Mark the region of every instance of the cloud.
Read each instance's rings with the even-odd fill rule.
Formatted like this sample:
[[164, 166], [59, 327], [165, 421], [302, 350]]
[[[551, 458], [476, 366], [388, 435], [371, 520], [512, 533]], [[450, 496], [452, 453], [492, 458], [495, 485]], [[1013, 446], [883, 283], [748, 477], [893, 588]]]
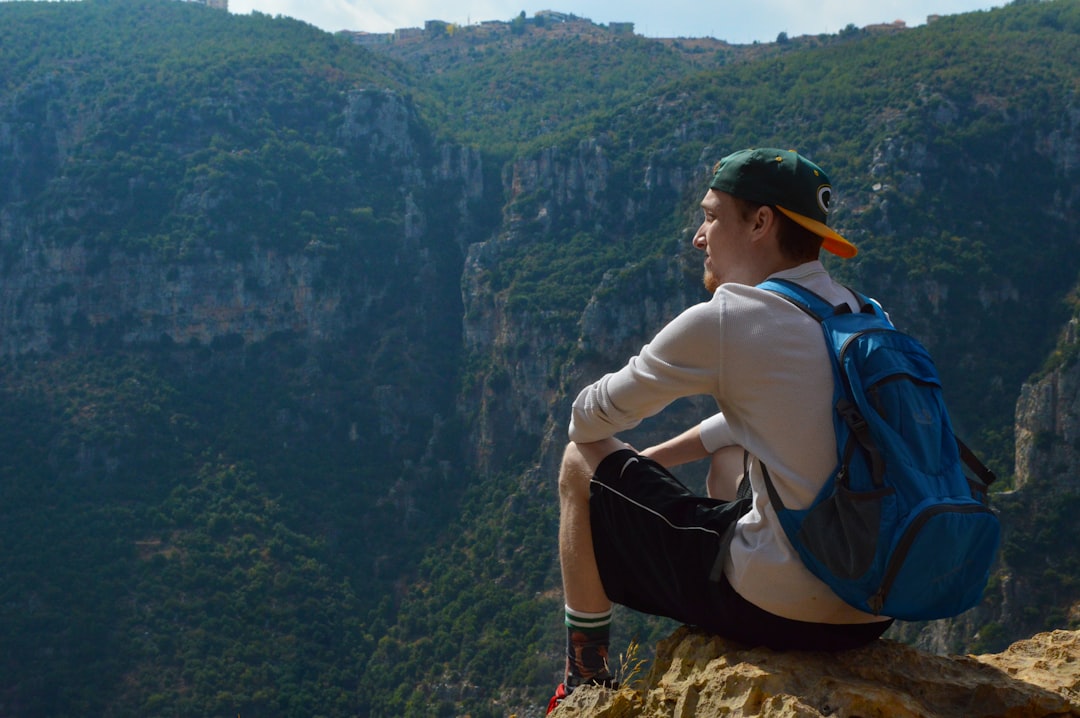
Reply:
[[348, 0], [229, 0], [229, 11], [235, 14], [248, 14], [255, 11], [273, 16], [281, 15], [303, 20], [331, 32], [342, 29], [366, 29], [370, 26], [374, 32], [385, 28], [392, 29], [393, 18], [381, 9], [381, 3], [359, 3]]
[[[452, 6], [433, 0], [409, 0], [405, 1], [379, 0], [364, 2], [357, 0], [230, 0], [230, 11], [237, 14], [248, 14], [253, 10], [272, 15], [284, 15], [304, 20], [331, 32], [342, 29], [359, 30], [370, 32], [388, 32], [398, 28], [422, 26], [425, 21], [435, 19], [461, 24], [486, 20], [510, 20], [525, 8], [510, 4], [504, 0], [485, 0], [481, 2], [456, 3]], [[535, 11], [528, 11], [529, 16]]]

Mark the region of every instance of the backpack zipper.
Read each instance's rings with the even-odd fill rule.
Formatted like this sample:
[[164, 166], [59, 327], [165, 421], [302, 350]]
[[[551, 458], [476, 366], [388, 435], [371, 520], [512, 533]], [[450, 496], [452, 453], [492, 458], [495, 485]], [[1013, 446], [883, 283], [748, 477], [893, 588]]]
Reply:
[[880, 615], [893, 583], [901, 568], [904, 560], [919, 531], [926, 522], [938, 515], [946, 512], [965, 513], [978, 513], [985, 512], [992, 513], [989, 508], [981, 504], [939, 504], [927, 508], [919, 515], [905, 531], [892, 554], [882, 583], [877, 592], [868, 599], [868, 605], [874, 615]]

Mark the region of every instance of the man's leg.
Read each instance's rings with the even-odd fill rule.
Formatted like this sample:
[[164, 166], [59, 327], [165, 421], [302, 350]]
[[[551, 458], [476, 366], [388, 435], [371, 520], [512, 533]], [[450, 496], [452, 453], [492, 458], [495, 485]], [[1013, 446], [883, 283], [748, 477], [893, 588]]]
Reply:
[[567, 604], [581, 611], [595, 613], [610, 611], [612, 604], [604, 592], [593, 550], [589, 503], [590, 489], [589, 484], [600, 461], [612, 451], [626, 447], [620, 441], [612, 440], [590, 444], [569, 444], [564, 454], [559, 477], [560, 514], [559, 537], [559, 549], [565, 600]]
[[589, 682], [610, 680], [607, 661], [612, 603], [605, 593], [593, 549], [589, 506], [590, 482], [597, 466], [609, 453], [627, 446], [615, 438], [599, 442], [568, 445], [561, 465], [559, 479], [560, 512], [559, 547], [565, 602], [567, 633], [567, 668], [565, 683], [567, 689]]

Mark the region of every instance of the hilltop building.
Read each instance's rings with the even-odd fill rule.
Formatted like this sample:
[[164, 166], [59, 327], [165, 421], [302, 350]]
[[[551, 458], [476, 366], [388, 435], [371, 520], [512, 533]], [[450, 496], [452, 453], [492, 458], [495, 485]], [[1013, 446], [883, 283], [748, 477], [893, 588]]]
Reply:
[[548, 10], [536, 11], [534, 17], [539, 19], [556, 22], [568, 22], [579, 19], [581, 19], [572, 14]]
[[224, 10], [228, 11], [228, 0], [180, 0], [186, 2], [191, 2], [204, 5], [211, 8]]
[[890, 23], [885, 23], [871, 24], [864, 27], [864, 30], [872, 32], [881, 32], [901, 30], [906, 29], [906, 22], [900, 18]]
[[413, 27], [411, 28], [399, 28], [394, 31], [393, 38], [395, 42], [408, 41], [413, 41], [422, 40], [424, 37], [424, 28]]
[[[355, 44], [371, 47], [400, 44], [418, 45], [438, 38], [453, 37], [459, 34], [476, 40], [492, 38], [505, 34], [522, 34], [529, 26], [550, 30], [566, 27], [570, 32], [579, 27], [583, 33], [592, 30], [604, 31], [603, 27], [594, 25], [591, 20], [573, 14], [541, 9], [530, 19], [525, 17], [525, 11], [511, 21], [488, 20], [462, 25], [435, 19], [425, 21], [423, 28], [417, 27], [399, 28], [390, 33], [371, 33], [363, 31], [345, 30], [337, 31], [337, 35], [347, 38]], [[611, 22], [605, 30], [613, 35], [634, 36], [635, 23], [631, 22]], [[219, 1], [224, 3], [228, 0], [186, 0], [208, 4]]]
[[349, 38], [354, 44], [367, 46], [374, 45], [385, 45], [393, 42], [393, 33], [370, 33], [362, 31], [354, 31], [342, 30], [336, 34]]

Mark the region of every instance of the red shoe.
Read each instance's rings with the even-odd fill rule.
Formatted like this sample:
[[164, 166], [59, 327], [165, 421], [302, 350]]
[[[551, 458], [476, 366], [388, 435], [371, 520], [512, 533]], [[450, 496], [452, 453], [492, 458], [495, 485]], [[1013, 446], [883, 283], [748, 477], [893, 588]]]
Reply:
[[555, 709], [569, 694], [566, 688], [565, 684], [559, 684], [555, 691], [555, 693], [549, 702], [545, 716], [546, 715], [552, 713]]

